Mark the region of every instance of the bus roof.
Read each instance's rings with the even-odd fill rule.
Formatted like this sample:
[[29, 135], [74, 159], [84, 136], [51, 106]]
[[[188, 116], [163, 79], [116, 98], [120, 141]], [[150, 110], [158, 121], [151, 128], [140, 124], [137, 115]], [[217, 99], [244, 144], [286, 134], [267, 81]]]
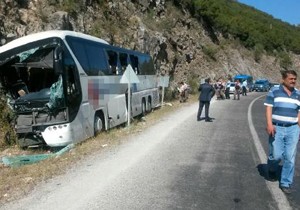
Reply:
[[245, 75], [241, 74], [239, 75], [237, 75], [233, 78], [238, 79], [244, 79], [251, 78], [253, 77], [249, 75]]
[[100, 42], [104, 44], [109, 44], [109, 43], [102, 39], [89, 35], [78, 32], [71, 31], [65, 30], [52, 30], [48, 31], [40, 32], [18, 38], [0, 47], [0, 53], [10, 50], [19, 46], [21, 46], [27, 44], [31, 42], [40, 40], [53, 37], [58, 37], [64, 40], [66, 36], [70, 36], [82, 38], [87, 39], [94, 41]]

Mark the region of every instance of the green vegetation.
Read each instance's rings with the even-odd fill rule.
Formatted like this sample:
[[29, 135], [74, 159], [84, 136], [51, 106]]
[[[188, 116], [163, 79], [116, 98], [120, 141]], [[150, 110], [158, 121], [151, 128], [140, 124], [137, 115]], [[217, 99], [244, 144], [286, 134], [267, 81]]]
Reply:
[[246, 48], [255, 50], [255, 58], [258, 62], [261, 55], [262, 49], [271, 54], [284, 51], [292, 52], [296, 54], [300, 54], [300, 28], [281, 21], [265, 13], [243, 4], [241, 4], [233, 0], [183, 0], [181, 4], [188, 8], [193, 15], [200, 21], [214, 30], [214, 32], [221, 32], [227, 38], [229, 34], [236, 39], [240, 40], [241, 42]]
[[189, 84], [191, 89], [190, 92], [192, 94], [198, 95], [199, 91], [198, 90], [199, 86], [199, 82], [200, 82], [197, 76], [198, 75], [191, 75], [191, 77], [189, 78], [187, 83]]
[[164, 102], [168, 101], [172, 101], [178, 97], [179, 93], [177, 89], [172, 89], [169, 87], [167, 88], [165, 88], [164, 97]]
[[68, 0], [60, 1], [59, 5], [56, 0], [50, 0], [49, 3], [51, 5], [55, 5], [63, 11], [69, 12], [68, 13], [72, 16], [76, 16], [78, 12], [85, 11], [87, 8], [87, 6], [91, 6], [93, 4], [97, 4], [101, 7], [103, 7], [105, 4], [106, 0], [96, 0], [92, 1], [78, 0]]
[[[13, 128], [12, 123], [14, 119], [14, 115], [8, 106], [6, 100], [3, 99], [5, 98], [1, 98], [0, 101], [0, 108], [1, 112], [0, 119], [0, 149], [10, 145], [14, 145], [16, 142], [16, 138], [15, 133]], [[1, 95], [4, 95], [2, 92]]]
[[[241, 42], [246, 48], [254, 50], [255, 59], [258, 63], [263, 52], [264, 51], [271, 54], [284, 51], [290, 51], [296, 54], [300, 54], [300, 27], [294, 26], [276, 19], [271, 16], [252, 7], [239, 3], [234, 0], [181, 0], [183, 1], [173, 0], [166, 3], [169, 10], [171, 10], [167, 12], [180, 18], [180, 12], [174, 8], [173, 4], [178, 7], [188, 9], [192, 15], [215, 32], [221, 32], [226, 38], [229, 35], [234, 38], [240, 40]], [[61, 9], [74, 15], [85, 8], [85, 1], [66, 0], [60, 3]], [[160, 23], [153, 22], [154, 13], [153, 9], [149, 9], [145, 21], [149, 27], [158, 28], [166, 30], [171, 30], [172, 26], [172, 20], [165, 20]], [[105, 5], [105, 0], [98, 0], [94, 2], [101, 6]], [[210, 49], [206, 50], [207, 54], [211, 59], [213, 57]], [[100, 33], [94, 31], [95, 34]]]
[[60, 5], [62, 10], [67, 12], [71, 14], [72, 15], [76, 15], [77, 12], [83, 10], [80, 8], [83, 8], [83, 2], [79, 2], [79, 3], [75, 0], [66, 0], [62, 2], [61, 3]]
[[203, 53], [211, 59], [215, 61], [216, 61], [216, 55], [218, 51], [219, 50], [215, 47], [211, 46], [204, 46], [203, 49]]
[[255, 61], [259, 63], [264, 52], [264, 49], [262, 45], [261, 44], [257, 44], [254, 48], [254, 57]]
[[280, 52], [278, 56], [280, 61], [280, 65], [283, 69], [287, 70], [290, 69], [288, 68], [292, 66], [292, 62], [290, 57], [288, 53], [284, 52]]

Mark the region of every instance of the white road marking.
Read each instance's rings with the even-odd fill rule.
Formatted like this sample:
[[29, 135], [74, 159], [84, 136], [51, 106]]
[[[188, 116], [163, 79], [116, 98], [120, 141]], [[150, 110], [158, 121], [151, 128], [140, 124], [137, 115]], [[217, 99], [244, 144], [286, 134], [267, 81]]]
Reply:
[[[265, 97], [265, 95], [261, 95], [263, 96], [258, 97], [254, 100], [251, 103], [248, 108], [248, 122], [250, 130], [259, 158], [260, 162], [262, 163], [266, 161], [267, 154], [266, 154], [260, 141], [257, 133], [253, 125], [252, 116], [252, 107], [254, 103], [254, 102], [263, 97]], [[284, 193], [279, 189], [278, 184], [277, 182], [272, 182], [266, 181], [266, 184], [268, 188], [271, 193], [273, 198], [277, 204], [279, 210], [292, 210], [292, 208], [289, 203]]]

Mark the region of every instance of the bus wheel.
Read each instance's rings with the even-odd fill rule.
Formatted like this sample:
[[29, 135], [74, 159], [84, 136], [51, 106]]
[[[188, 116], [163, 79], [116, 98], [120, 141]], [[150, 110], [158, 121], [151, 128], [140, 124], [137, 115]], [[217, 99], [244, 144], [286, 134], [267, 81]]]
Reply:
[[103, 129], [104, 123], [103, 117], [100, 115], [96, 113], [94, 120], [94, 136], [95, 136], [100, 133]]
[[147, 103], [147, 112], [151, 112], [152, 108], [151, 98], [148, 98]]
[[142, 105], [141, 109], [142, 107], [142, 111], [141, 115], [144, 116], [146, 115], [146, 104], [145, 99], [142, 99], [142, 103], [141, 107]]

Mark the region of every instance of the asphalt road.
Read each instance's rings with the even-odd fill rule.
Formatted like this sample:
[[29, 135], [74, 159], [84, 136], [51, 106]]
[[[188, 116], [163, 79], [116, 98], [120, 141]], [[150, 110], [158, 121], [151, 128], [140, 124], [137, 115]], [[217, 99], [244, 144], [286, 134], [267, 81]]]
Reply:
[[[265, 109], [263, 108], [264, 97], [260, 97], [262, 98], [257, 99], [253, 105], [252, 109], [253, 123], [259, 139], [260, 139], [263, 149], [266, 154], [268, 154], [268, 137], [266, 132], [265, 131], [266, 126], [265, 124], [264, 117], [263, 119]], [[300, 154], [299, 156], [300, 148], [300, 144], [298, 144], [298, 148], [297, 151], [298, 151], [296, 159], [296, 164], [294, 180], [293, 189], [294, 190], [292, 194], [288, 196], [287, 195], [287, 199], [292, 210], [293, 209], [300, 209]], [[266, 159], [265, 162], [259, 165], [260, 169], [265, 167]], [[278, 182], [276, 182], [276, 187], [278, 187]]]
[[58, 177], [48, 182], [20, 201], [0, 207], [0, 209], [28, 209], [32, 210], [39, 209], [64, 209], [81, 209], [123, 209], [188, 209], [215, 210], [222, 209], [226, 210], [241, 209], [250, 210], [257, 209], [261, 210], [268, 209], [297, 209], [300, 203], [299, 159], [297, 161], [295, 183], [295, 192], [287, 198], [278, 187], [278, 182], [269, 182], [264, 177], [267, 149], [267, 136], [265, 130], [265, 123], [263, 102], [265, 93], [252, 92], [247, 96], [241, 96], [241, 100], [227, 100], [213, 101], [211, 105], [211, 115], [214, 119], [213, 122], [196, 121], [196, 115], [198, 104], [188, 105], [168, 116], [163, 118], [160, 122], [137, 135], [131, 136], [131, 140], [117, 148], [107, 149], [106, 152], [90, 158], [64, 176]]

